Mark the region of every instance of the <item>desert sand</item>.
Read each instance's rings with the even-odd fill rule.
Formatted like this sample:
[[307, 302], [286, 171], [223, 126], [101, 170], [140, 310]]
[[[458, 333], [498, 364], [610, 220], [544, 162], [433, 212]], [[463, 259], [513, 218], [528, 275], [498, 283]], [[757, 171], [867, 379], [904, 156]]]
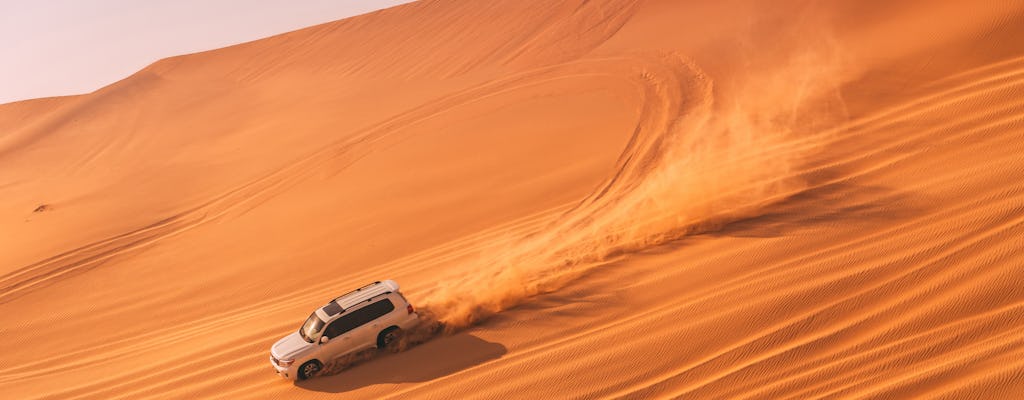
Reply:
[[[1024, 12], [1021, 1], [676, 1], [670, 0], [472, 1], [422, 1], [213, 51], [167, 58], [94, 93], [0, 104], [0, 397], [12, 399], [546, 398], [1022, 398], [1024, 392]], [[397, 279], [408, 298], [445, 330], [402, 352], [377, 356], [336, 373], [296, 384], [277, 378], [267, 360], [270, 344], [296, 329], [311, 310], [347, 290], [381, 279]]]

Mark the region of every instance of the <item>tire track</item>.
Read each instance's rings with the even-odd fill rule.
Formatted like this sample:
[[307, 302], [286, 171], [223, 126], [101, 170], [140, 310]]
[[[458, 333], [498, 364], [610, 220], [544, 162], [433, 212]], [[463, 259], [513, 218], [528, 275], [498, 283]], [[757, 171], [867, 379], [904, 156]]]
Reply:
[[144, 227], [74, 249], [26, 266], [0, 276], [0, 304], [9, 302], [35, 289], [101, 265], [112, 258], [145, 248], [165, 239], [223, 217], [228, 213], [244, 211], [281, 193], [311, 175], [328, 169], [338, 172], [377, 149], [384, 141], [404, 128], [445, 113], [454, 108], [527, 87], [552, 81], [591, 75], [619, 78], [625, 72], [641, 70], [664, 61], [663, 55], [646, 57], [610, 58], [574, 62], [541, 68], [508, 78], [465, 90], [415, 108], [356, 134], [351, 138], [341, 139], [310, 155], [223, 194], [205, 203]]

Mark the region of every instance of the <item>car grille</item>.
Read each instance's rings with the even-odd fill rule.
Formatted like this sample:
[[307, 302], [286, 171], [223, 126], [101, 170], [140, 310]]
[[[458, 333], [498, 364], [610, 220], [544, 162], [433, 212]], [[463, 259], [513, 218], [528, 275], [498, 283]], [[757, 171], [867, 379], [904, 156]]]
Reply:
[[270, 357], [274, 365], [280, 365], [280, 363], [278, 359], [272, 355]]

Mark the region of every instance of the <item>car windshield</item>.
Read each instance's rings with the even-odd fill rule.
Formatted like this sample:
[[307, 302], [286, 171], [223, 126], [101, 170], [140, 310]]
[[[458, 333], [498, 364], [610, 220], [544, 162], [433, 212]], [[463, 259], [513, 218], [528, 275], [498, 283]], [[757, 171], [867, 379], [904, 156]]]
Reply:
[[304, 340], [310, 343], [314, 343], [319, 338], [321, 331], [325, 324], [325, 322], [318, 317], [314, 311], [305, 322], [299, 330], [299, 334], [303, 337]]

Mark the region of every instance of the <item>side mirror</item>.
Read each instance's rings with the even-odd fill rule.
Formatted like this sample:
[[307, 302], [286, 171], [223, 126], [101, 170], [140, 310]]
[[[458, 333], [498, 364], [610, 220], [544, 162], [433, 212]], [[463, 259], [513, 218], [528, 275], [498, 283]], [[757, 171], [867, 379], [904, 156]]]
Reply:
[[321, 336], [320, 341], [321, 344], [324, 344], [328, 342], [329, 340], [330, 339], [326, 336]]

